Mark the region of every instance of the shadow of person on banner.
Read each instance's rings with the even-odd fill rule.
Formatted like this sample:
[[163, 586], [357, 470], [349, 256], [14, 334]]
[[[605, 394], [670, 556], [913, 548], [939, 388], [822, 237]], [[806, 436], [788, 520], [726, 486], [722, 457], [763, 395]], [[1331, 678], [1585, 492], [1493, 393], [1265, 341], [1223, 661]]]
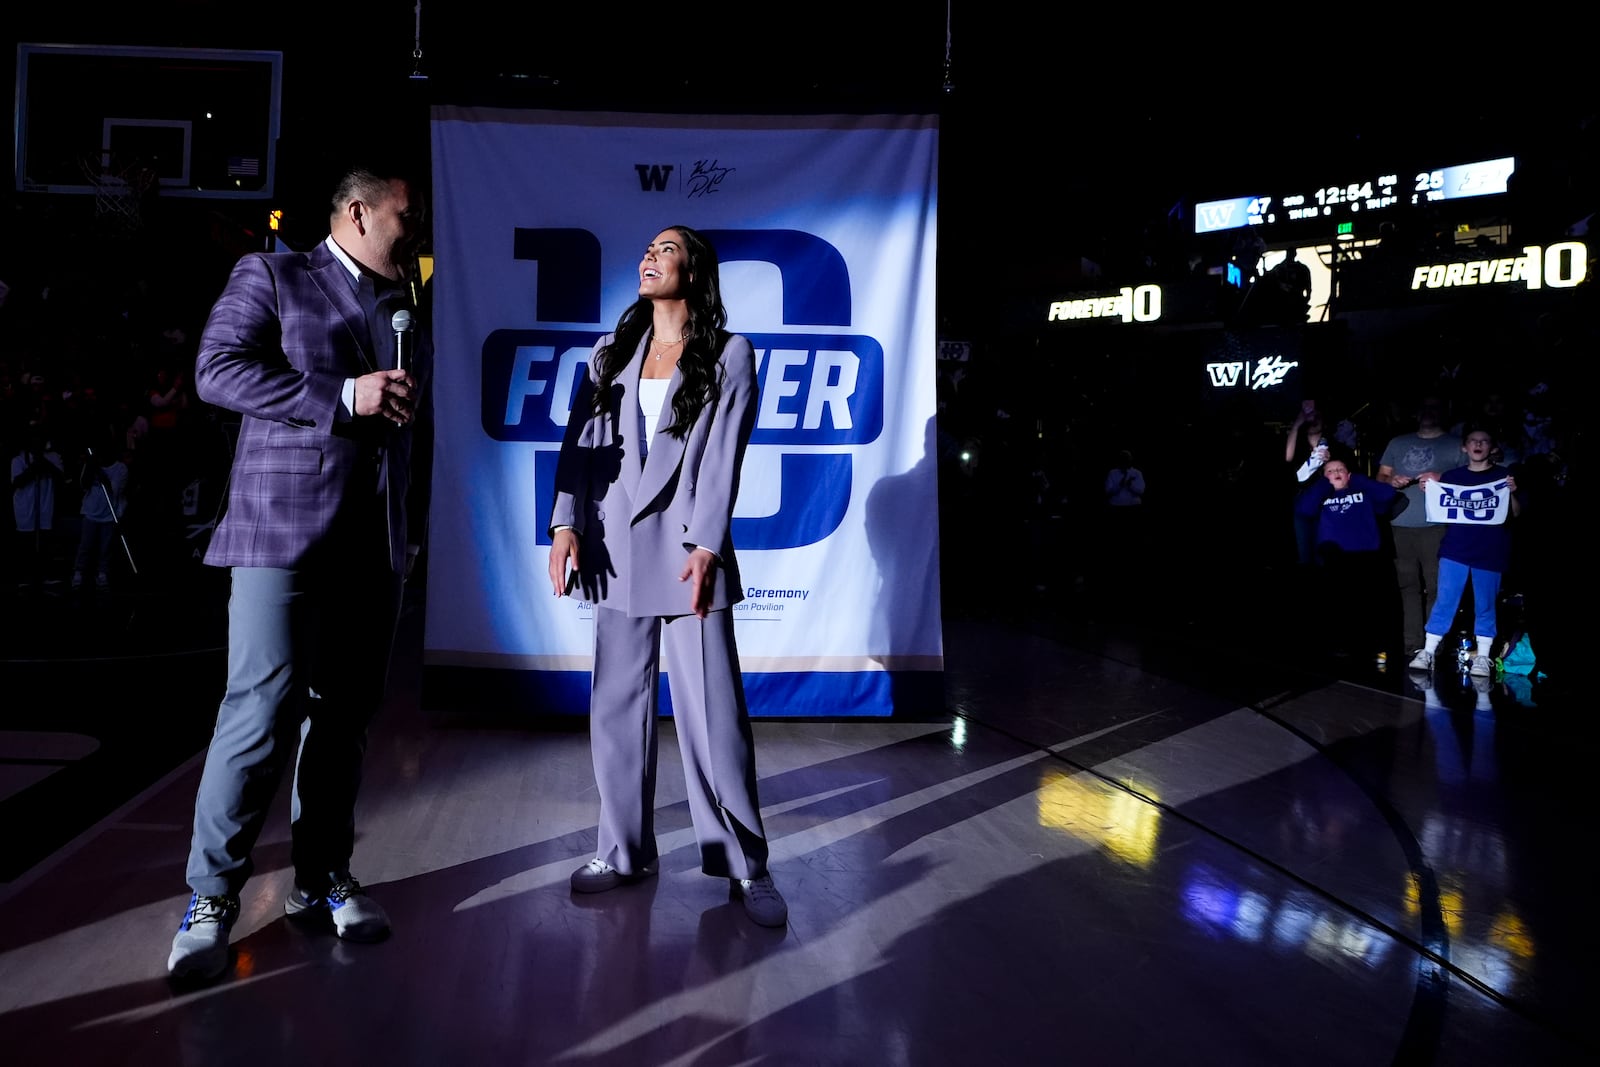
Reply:
[[890, 696], [896, 715], [942, 708], [942, 649], [940, 611], [937, 439], [936, 416], [928, 417], [925, 427], [923, 456], [906, 472], [881, 478], [869, 491], [866, 502], [866, 534], [879, 579], [869, 632], [869, 656], [890, 673]]

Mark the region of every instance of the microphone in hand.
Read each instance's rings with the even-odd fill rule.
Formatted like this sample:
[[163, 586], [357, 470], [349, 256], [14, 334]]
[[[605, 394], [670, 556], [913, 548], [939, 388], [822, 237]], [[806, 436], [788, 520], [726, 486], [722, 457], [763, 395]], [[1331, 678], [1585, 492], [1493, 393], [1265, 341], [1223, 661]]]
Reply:
[[394, 312], [391, 322], [395, 337], [395, 367], [411, 374], [414, 360], [413, 316], [411, 310], [403, 308]]

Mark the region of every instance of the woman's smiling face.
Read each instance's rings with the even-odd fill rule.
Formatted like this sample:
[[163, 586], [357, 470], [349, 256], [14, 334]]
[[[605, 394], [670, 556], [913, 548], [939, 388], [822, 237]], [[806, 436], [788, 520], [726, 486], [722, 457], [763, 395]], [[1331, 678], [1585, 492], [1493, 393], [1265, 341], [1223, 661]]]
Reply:
[[647, 247], [639, 266], [639, 293], [641, 297], [663, 299], [682, 299], [686, 294], [690, 278], [687, 266], [688, 257], [682, 242], [682, 236], [675, 230], [669, 229], [661, 232]]

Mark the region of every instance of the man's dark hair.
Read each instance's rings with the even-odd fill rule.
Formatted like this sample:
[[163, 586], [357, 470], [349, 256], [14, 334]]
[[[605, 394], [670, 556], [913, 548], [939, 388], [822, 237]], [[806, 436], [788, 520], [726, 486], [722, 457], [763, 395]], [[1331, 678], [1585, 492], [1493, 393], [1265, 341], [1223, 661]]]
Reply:
[[370, 203], [380, 203], [388, 196], [390, 183], [397, 179], [416, 184], [408, 169], [396, 162], [384, 161], [365, 161], [346, 167], [338, 180], [329, 203], [330, 218], [339, 215], [350, 200], [357, 199]]

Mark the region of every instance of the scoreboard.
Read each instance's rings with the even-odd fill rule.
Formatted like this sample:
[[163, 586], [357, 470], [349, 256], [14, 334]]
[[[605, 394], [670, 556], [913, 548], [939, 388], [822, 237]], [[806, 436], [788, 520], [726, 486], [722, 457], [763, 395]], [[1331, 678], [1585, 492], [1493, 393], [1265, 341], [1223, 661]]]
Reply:
[[1197, 203], [1194, 210], [1195, 234], [1203, 234], [1254, 226], [1320, 222], [1328, 229], [1363, 216], [1380, 216], [1399, 209], [1441, 201], [1505, 194], [1515, 167], [1515, 157], [1435, 167], [1421, 167], [1360, 175], [1351, 180], [1301, 186], [1268, 193]]

